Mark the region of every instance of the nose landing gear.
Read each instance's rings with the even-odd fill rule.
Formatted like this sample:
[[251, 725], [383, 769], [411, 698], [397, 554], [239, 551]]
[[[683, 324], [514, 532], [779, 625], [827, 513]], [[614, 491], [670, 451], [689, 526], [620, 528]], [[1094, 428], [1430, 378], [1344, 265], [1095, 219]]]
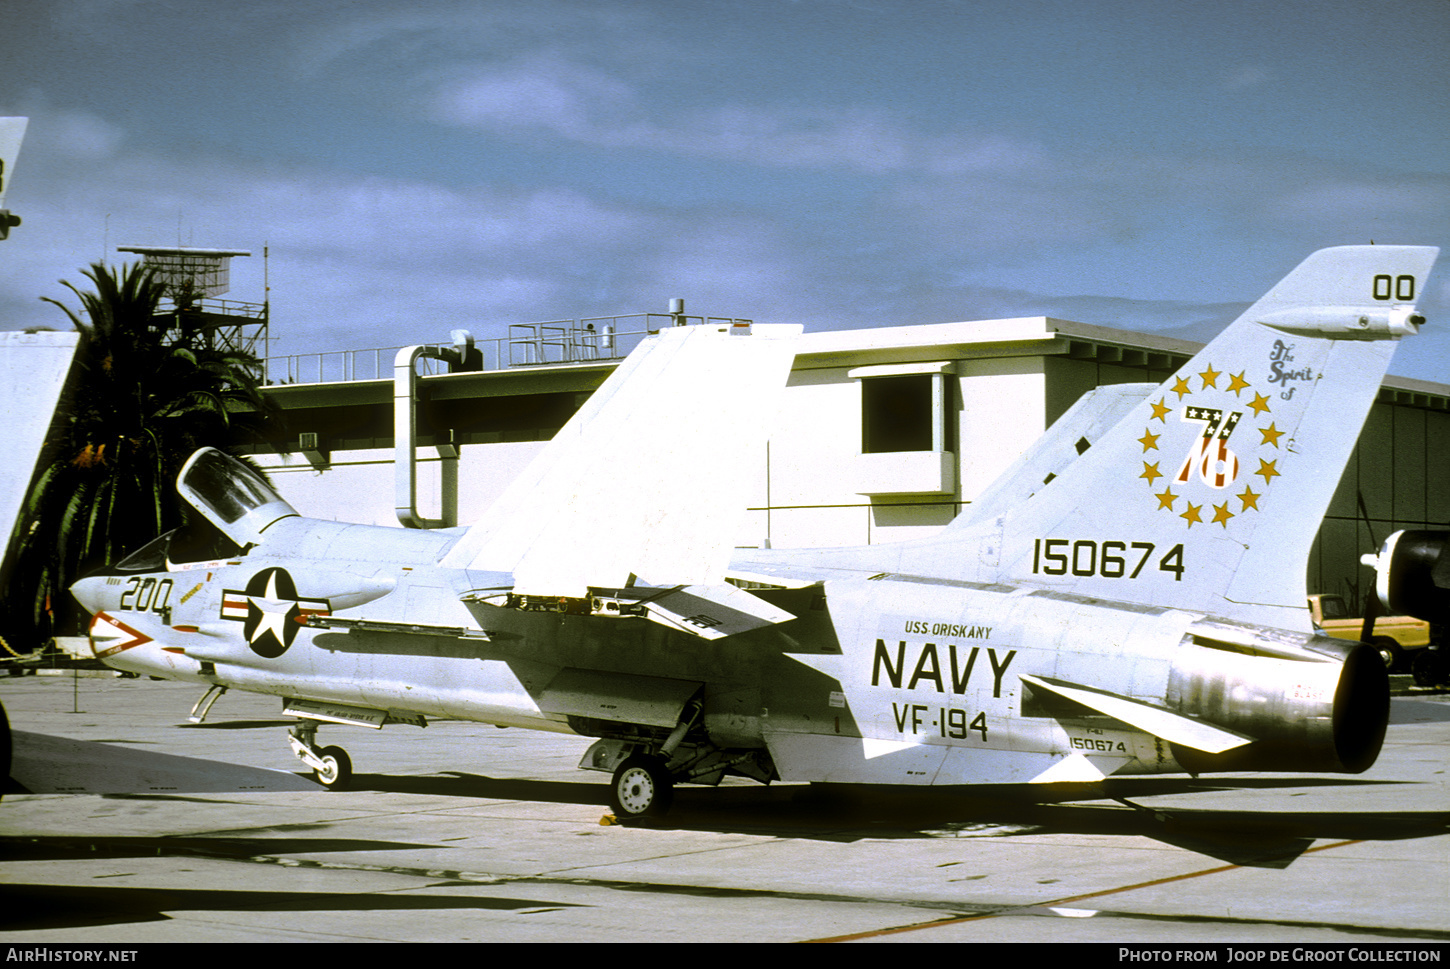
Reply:
[[345, 790], [349, 788], [353, 775], [350, 757], [341, 747], [332, 746], [319, 748], [314, 744], [318, 725], [315, 721], [303, 720], [289, 730], [289, 741], [294, 752], [302, 762], [313, 770], [315, 779], [327, 790]]

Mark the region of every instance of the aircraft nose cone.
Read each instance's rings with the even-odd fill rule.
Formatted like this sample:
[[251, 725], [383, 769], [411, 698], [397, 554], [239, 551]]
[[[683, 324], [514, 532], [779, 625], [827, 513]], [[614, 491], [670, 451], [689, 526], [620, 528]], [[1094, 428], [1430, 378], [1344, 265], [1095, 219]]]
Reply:
[[92, 615], [102, 610], [105, 605], [105, 591], [107, 587], [107, 578], [100, 576], [91, 576], [79, 580], [71, 586], [71, 593], [85, 608]]

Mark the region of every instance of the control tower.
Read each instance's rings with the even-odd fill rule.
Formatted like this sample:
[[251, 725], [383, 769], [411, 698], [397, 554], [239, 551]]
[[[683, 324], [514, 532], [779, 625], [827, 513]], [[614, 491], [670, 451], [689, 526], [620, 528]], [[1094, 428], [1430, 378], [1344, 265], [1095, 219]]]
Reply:
[[251, 256], [250, 251], [195, 248], [122, 246], [116, 251], [142, 255], [144, 267], [154, 270], [154, 278], [166, 287], [157, 315], [169, 318], [169, 329], [187, 338], [188, 344], [210, 350], [248, 353], [264, 360], [267, 354], [269, 304], [218, 299], [229, 291], [230, 258]]

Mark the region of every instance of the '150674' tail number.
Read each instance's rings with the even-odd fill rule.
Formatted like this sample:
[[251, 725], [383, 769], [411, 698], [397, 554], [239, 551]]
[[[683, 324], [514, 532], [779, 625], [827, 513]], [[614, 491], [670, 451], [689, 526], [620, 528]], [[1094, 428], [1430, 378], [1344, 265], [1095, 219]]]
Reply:
[[[1113, 579], [1123, 578], [1137, 579], [1156, 551], [1156, 546], [1149, 542], [1137, 542], [1054, 539], [1034, 539], [1033, 574], [1095, 576]], [[1157, 570], [1172, 574], [1176, 581], [1181, 581], [1185, 570], [1183, 559], [1184, 547], [1180, 542], [1157, 559]]]
[[1073, 749], [1107, 753], [1130, 753], [1124, 742], [1098, 738], [1069, 737], [1070, 745]]

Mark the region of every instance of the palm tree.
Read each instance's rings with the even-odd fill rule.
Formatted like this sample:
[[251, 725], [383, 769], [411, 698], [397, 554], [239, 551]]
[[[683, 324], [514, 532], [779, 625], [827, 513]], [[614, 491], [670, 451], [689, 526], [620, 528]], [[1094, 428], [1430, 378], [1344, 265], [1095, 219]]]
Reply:
[[95, 285], [92, 293], [61, 281], [81, 299], [81, 315], [53, 299], [83, 335], [69, 394], [43, 467], [22, 511], [22, 541], [4, 600], [9, 617], [5, 627], [32, 643], [43, 641], [58, 616], [73, 615], [67, 586], [94, 567], [114, 561], [184, 521], [173, 484], [181, 465], [195, 449], [208, 445], [224, 448], [242, 439], [261, 439], [262, 425], [277, 412], [260, 394], [261, 363], [254, 355], [209, 345], [196, 330], [178, 324], [184, 314], [157, 313], [167, 288], [139, 263], [114, 270], [98, 262], [83, 273]]

